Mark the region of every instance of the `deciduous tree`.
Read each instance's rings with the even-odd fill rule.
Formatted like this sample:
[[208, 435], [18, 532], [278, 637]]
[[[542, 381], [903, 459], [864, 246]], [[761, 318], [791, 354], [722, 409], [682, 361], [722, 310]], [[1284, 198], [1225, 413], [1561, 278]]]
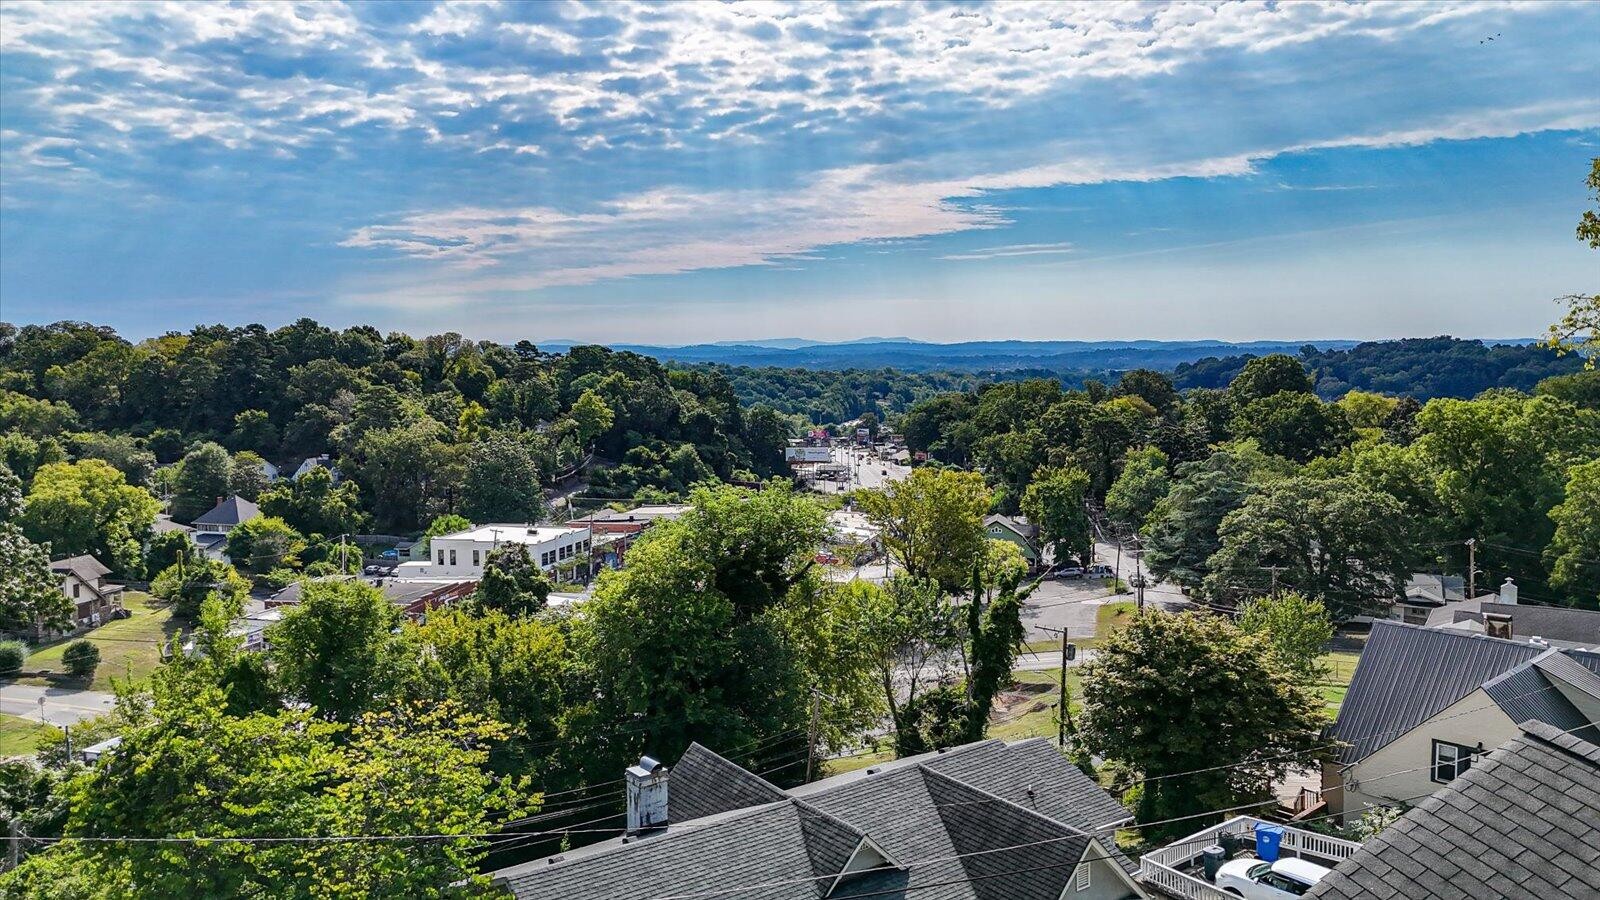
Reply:
[[891, 483], [880, 490], [863, 491], [858, 494], [860, 507], [879, 530], [885, 547], [913, 578], [933, 578], [949, 592], [957, 591], [970, 575], [971, 567], [983, 547], [982, 515], [988, 510], [991, 497], [982, 477], [976, 473], [918, 468], [909, 477]]
[[88, 553], [93, 555], [117, 573], [139, 573], [141, 547], [160, 507], [156, 500], [143, 488], [127, 484], [122, 473], [101, 460], [89, 459], [74, 463], [56, 463], [45, 466], [36, 474], [19, 523], [34, 542], [48, 542], [56, 557]]

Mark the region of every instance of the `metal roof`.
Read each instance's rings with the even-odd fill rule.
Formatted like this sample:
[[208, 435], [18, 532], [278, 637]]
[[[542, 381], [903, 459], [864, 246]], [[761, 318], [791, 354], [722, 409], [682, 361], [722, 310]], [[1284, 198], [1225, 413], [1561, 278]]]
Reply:
[[1375, 622], [1335, 722], [1328, 733], [1346, 745], [1339, 752], [1339, 761], [1348, 764], [1362, 760], [1499, 675], [1543, 653], [1545, 648], [1522, 643], [1380, 620]]

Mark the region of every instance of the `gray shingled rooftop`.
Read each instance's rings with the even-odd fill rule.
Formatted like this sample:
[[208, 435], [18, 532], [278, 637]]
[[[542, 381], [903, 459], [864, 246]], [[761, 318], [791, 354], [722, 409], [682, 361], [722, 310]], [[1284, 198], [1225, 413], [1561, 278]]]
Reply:
[[1468, 772], [1431, 796], [1367, 843], [1306, 896], [1328, 900], [1375, 900], [1379, 898], [1528, 898], [1532, 900], [1600, 897], [1600, 747], [1541, 723], [1529, 723], [1519, 736], [1480, 758]]
[[[1128, 813], [1043, 740], [1010, 745], [992, 740], [887, 763], [784, 791], [701, 746], [693, 744], [671, 771], [668, 794], [672, 825], [651, 836], [612, 840], [564, 855], [504, 869], [496, 875], [516, 897], [561, 900], [650, 897], [712, 892], [718, 897], [796, 900], [863, 895], [888, 898], [913, 895], [920, 900], [1056, 900], [1091, 846], [1090, 830], [1127, 819]], [[838, 877], [864, 840], [891, 860], [890, 866]], [[1096, 847], [1116, 853], [1108, 835], [1102, 832]], [[1131, 873], [1132, 863], [1119, 856], [1113, 860]]]

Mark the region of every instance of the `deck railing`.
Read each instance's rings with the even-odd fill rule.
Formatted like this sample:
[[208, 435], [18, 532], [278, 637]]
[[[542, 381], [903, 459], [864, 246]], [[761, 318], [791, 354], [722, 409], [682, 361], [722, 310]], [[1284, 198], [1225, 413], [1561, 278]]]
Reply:
[[[1248, 816], [1238, 816], [1144, 855], [1140, 859], [1139, 880], [1171, 896], [1192, 900], [1234, 900], [1233, 896], [1218, 889], [1203, 879], [1185, 873], [1182, 869], [1193, 866], [1200, 858], [1204, 848], [1218, 843], [1224, 834], [1253, 836], [1256, 824], [1276, 824]], [[1284, 832], [1279, 851], [1284, 855], [1308, 857], [1334, 864], [1349, 858], [1362, 846], [1354, 842], [1288, 826], [1280, 826]]]

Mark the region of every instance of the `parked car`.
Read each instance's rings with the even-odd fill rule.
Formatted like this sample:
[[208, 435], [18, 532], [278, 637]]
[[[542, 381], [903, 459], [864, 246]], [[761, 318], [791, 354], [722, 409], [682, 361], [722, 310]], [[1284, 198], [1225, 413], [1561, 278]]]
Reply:
[[1057, 570], [1058, 576], [1065, 579], [1073, 579], [1085, 577], [1085, 569], [1075, 566], [1062, 568]]
[[1129, 579], [1129, 585], [1133, 587], [1147, 587], [1151, 585], [1149, 579], [1141, 575], [1137, 575]]
[[380, 557], [387, 560], [397, 560], [399, 557], [398, 551], [393, 548], [389, 548], [381, 552]]
[[1218, 870], [1215, 882], [1217, 887], [1230, 894], [1252, 900], [1286, 900], [1304, 895], [1332, 871], [1328, 868], [1297, 858], [1282, 858], [1270, 864], [1254, 857], [1228, 861]]
[[1086, 571], [1087, 575], [1091, 577], [1112, 577], [1114, 574], [1112, 567], [1102, 564], [1090, 565]]

